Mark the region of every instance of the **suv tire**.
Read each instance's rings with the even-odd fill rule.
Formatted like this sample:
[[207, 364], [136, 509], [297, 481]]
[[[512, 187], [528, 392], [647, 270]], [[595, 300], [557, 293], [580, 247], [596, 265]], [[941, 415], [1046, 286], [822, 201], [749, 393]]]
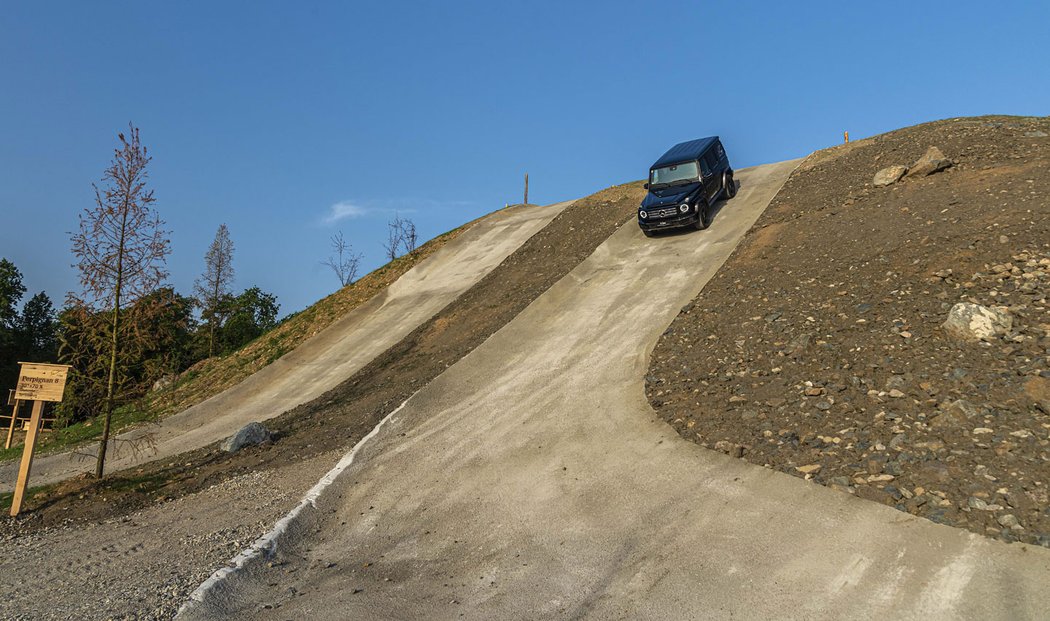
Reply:
[[706, 202], [702, 202], [702, 206], [699, 207], [698, 212], [698, 217], [693, 226], [696, 230], [705, 230], [710, 224], [708, 213], [709, 207]]
[[724, 180], [724, 186], [723, 193], [726, 200], [732, 199], [737, 194], [737, 190], [733, 176], [734, 175], [726, 173]]

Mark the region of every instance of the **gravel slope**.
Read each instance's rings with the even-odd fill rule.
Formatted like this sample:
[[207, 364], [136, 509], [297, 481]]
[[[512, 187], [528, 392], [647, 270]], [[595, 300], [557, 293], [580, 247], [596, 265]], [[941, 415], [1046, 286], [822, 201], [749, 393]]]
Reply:
[[[927, 519], [1005, 540], [1050, 545], [1050, 304], [1050, 118], [985, 117], [946, 120], [917, 126], [814, 154], [798, 169], [728, 263], [667, 330], [653, 354], [647, 385], [649, 402], [685, 439]], [[961, 301], [1008, 308], [1015, 322], [1007, 334], [982, 342], [958, 342], [941, 328], [950, 308]], [[874, 188], [873, 175], [885, 166], [914, 163], [932, 145], [955, 163], [945, 171]]]

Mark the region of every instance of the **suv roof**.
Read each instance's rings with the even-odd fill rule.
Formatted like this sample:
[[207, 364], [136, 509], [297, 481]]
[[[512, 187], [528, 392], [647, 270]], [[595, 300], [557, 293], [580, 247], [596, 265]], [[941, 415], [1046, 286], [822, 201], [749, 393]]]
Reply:
[[720, 139], [716, 136], [708, 137], [680, 143], [671, 148], [665, 153], [653, 164], [651, 168], [658, 168], [662, 166], [694, 160], [696, 160], [713, 144]]

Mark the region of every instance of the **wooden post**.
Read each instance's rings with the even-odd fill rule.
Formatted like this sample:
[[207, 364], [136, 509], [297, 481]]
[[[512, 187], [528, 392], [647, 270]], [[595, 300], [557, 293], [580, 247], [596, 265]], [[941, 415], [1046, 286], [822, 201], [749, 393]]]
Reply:
[[44, 401], [35, 400], [33, 406], [29, 429], [25, 441], [18, 477], [13, 496], [10, 514], [12, 517], [17, 516], [21, 508], [28, 482], [33, 456], [33, 452], [41, 421]]
[[21, 401], [15, 398], [14, 402], [12, 416], [6, 439], [5, 449], [10, 448], [13, 437], [13, 435]]
[[849, 133], [848, 131], [844, 131], [844, 141], [845, 143], [849, 143]]
[[523, 204], [528, 205], [528, 196], [529, 176], [527, 172], [525, 174], [524, 198]]

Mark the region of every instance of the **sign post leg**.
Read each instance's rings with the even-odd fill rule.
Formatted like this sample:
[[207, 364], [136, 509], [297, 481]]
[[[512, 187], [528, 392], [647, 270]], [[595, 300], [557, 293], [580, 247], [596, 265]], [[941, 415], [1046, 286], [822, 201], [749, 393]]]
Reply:
[[16, 399], [14, 403], [12, 416], [8, 431], [5, 445], [5, 449], [10, 448], [12, 440], [21, 401]]
[[10, 514], [12, 517], [17, 516], [21, 508], [27, 486], [36, 441], [42, 416], [43, 402], [38, 400], [33, 403], [30, 425], [25, 441], [23, 453], [13, 497]]

